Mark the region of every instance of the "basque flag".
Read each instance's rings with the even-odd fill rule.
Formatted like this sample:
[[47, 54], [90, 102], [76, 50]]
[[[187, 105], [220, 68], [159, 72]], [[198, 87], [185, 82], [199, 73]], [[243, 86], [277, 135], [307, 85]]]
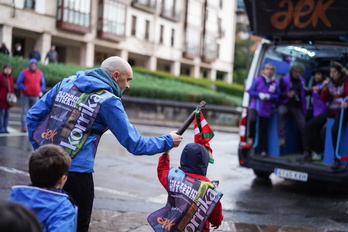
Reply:
[[200, 144], [206, 148], [209, 152], [209, 162], [213, 164], [214, 163], [214, 159], [212, 154], [212, 150], [210, 146], [209, 141], [214, 137], [214, 133], [205, 119], [203, 114], [200, 109], [195, 110], [194, 125], [194, 142]]

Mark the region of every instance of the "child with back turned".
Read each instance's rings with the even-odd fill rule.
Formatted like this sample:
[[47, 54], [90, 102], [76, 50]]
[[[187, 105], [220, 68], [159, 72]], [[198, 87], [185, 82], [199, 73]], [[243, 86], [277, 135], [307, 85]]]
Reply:
[[159, 180], [163, 186], [168, 192], [168, 201], [165, 207], [152, 213], [148, 218], [148, 221], [155, 231], [169, 231], [173, 232], [184, 231], [198, 231], [209, 232], [211, 223], [215, 230], [219, 227], [223, 219], [222, 210], [222, 205], [220, 201], [222, 194], [212, 182], [206, 177], [209, 159], [209, 153], [207, 149], [201, 145], [196, 143], [189, 143], [183, 149], [180, 160], [180, 169], [170, 168], [170, 162], [169, 151], [165, 152], [159, 159], [157, 170]]
[[12, 188], [12, 192], [8, 200], [12, 202], [17, 202], [34, 211], [42, 225], [44, 231], [48, 231], [52, 232], [57, 231], [76, 231], [76, 224], [77, 208], [72, 202], [70, 198], [62, 189], [67, 179], [67, 176], [71, 160], [70, 156], [60, 147], [56, 145], [44, 145], [32, 152], [29, 162], [29, 172], [32, 185], [26, 186], [22, 185], [14, 186]]

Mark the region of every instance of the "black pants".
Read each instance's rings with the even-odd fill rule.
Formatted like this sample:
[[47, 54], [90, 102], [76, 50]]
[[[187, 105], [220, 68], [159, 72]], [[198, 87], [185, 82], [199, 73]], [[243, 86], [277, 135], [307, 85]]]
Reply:
[[94, 185], [92, 173], [83, 173], [69, 172], [67, 181], [63, 189], [70, 195], [75, 202], [78, 207], [78, 213], [77, 232], [88, 232], [89, 225], [93, 206], [94, 196]]
[[260, 150], [260, 152], [267, 152], [268, 134], [268, 130], [269, 118], [261, 117], [257, 115], [257, 111], [254, 109], [249, 109], [248, 112], [248, 128], [247, 137], [250, 138], [248, 137], [255, 139], [256, 135], [257, 117], [259, 117], [259, 141], [258, 146]]
[[[320, 131], [323, 127], [327, 121], [327, 118], [334, 118], [334, 123], [331, 130], [332, 140], [332, 144], [335, 152], [336, 150], [336, 145], [338, 137], [338, 133], [340, 120], [340, 113], [339, 113], [335, 115], [328, 112], [319, 115], [313, 118], [308, 122], [307, 123], [305, 127], [305, 139], [304, 150], [308, 152], [314, 151], [318, 153], [322, 152], [324, 147], [324, 142], [321, 137], [320, 135]], [[348, 111], [346, 110], [345, 110], [342, 127], [343, 127], [345, 123], [348, 119]]]

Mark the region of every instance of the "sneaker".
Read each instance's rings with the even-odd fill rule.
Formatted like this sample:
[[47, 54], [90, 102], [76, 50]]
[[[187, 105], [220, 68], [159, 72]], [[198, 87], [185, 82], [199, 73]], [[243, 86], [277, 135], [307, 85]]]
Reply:
[[21, 130], [21, 132], [27, 132], [27, 128], [26, 127], [22, 127]]
[[310, 153], [308, 152], [304, 152], [304, 154], [297, 158], [296, 161], [301, 162], [310, 162], [312, 161], [312, 157]]
[[262, 153], [261, 151], [261, 156], [264, 157], [268, 156], [267, 155], [267, 154], [264, 150]]
[[322, 160], [322, 153], [319, 153], [313, 152], [312, 157], [312, 159], [318, 161]]
[[249, 147], [252, 147], [254, 143], [254, 142], [253, 138], [249, 137], [247, 140], [247, 143]]
[[279, 145], [280, 147], [285, 146], [285, 139], [283, 138], [279, 138]]
[[340, 168], [340, 160], [336, 158], [335, 158], [333, 163], [331, 167], [333, 170], [336, 170]]

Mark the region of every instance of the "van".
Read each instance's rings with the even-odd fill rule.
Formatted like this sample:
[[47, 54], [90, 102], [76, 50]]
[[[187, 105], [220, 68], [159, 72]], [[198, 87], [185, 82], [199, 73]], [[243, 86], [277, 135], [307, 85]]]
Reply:
[[[247, 130], [248, 109], [250, 97], [247, 91], [251, 86], [255, 77], [259, 76], [263, 65], [270, 62], [275, 66], [275, 76], [278, 80], [283, 76], [288, 74], [290, 66], [295, 62], [303, 64], [305, 69], [302, 75], [306, 83], [310, 83], [313, 77], [312, 72], [319, 67], [328, 78], [330, 62], [338, 62], [348, 68], [348, 25], [345, 19], [348, 11], [348, 1], [323, 0], [274, 0], [268, 1], [244, 0], [245, 6], [249, 19], [251, 33], [262, 38], [254, 55], [245, 84], [245, 91], [242, 104], [242, 113], [239, 125], [239, 132], [240, 138], [238, 152], [240, 166], [253, 169], [256, 176], [267, 179], [272, 173], [282, 178], [305, 182], [312, 181], [324, 181], [340, 183], [348, 183], [348, 164], [346, 160], [348, 153], [348, 123], [342, 123], [339, 132], [338, 144], [339, 148], [335, 154], [331, 138], [331, 128], [333, 124], [333, 119], [329, 118], [318, 136], [322, 136], [324, 143], [324, 150], [322, 159], [309, 162], [297, 161], [303, 153], [299, 132], [296, 125], [291, 117], [286, 118], [285, 137], [285, 146], [279, 146], [279, 139], [277, 129], [277, 112], [276, 105], [273, 109], [268, 128], [268, 148], [266, 157], [261, 156], [257, 146], [251, 146], [247, 142], [246, 134]], [[341, 159], [340, 166], [337, 170], [331, 168], [335, 156]]]

